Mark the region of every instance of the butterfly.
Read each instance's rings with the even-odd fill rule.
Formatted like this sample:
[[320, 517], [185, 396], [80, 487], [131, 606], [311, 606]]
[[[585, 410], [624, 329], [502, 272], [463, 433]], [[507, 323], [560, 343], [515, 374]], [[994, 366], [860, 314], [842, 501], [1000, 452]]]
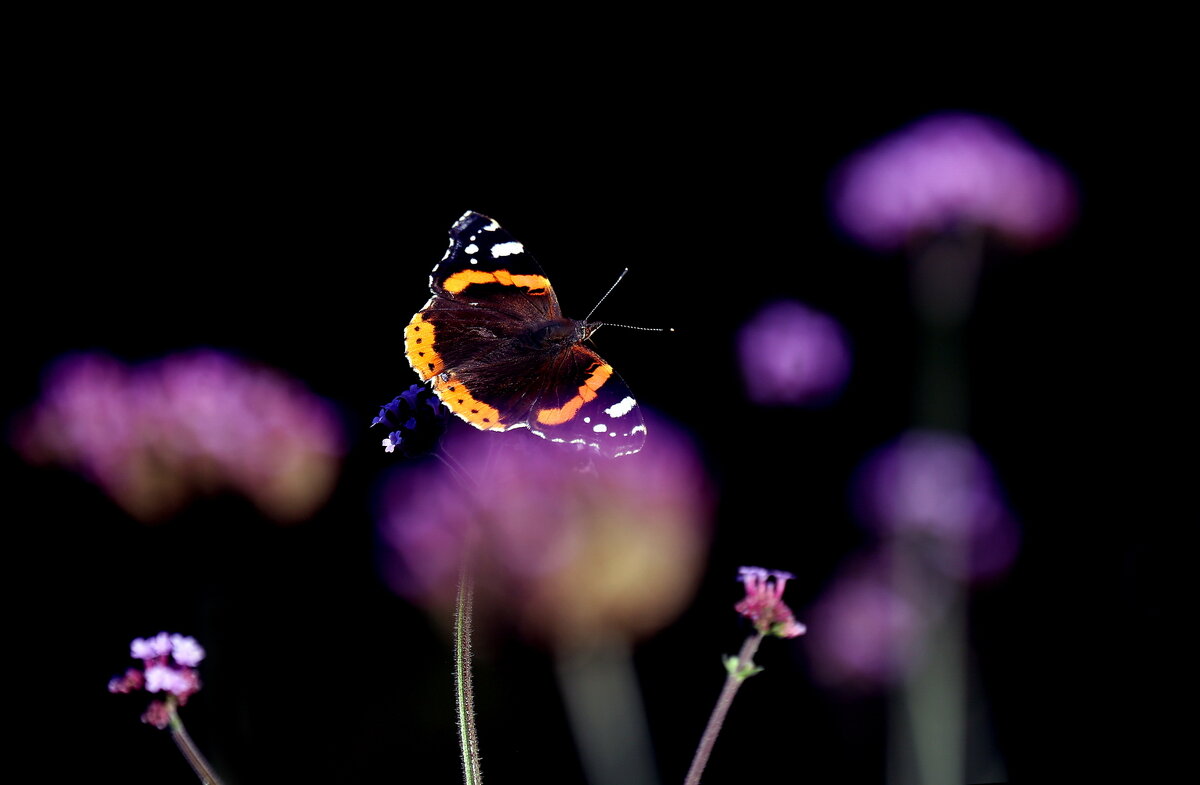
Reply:
[[405, 354], [412, 368], [454, 414], [479, 429], [499, 431], [523, 428], [549, 441], [585, 445], [611, 457], [637, 453], [647, 436], [643, 417], [628, 387], [607, 362], [585, 343], [601, 323], [565, 318], [550, 280], [524, 246], [494, 220], [477, 212], [467, 212], [450, 228], [449, 249], [430, 274], [431, 297], [405, 328]]

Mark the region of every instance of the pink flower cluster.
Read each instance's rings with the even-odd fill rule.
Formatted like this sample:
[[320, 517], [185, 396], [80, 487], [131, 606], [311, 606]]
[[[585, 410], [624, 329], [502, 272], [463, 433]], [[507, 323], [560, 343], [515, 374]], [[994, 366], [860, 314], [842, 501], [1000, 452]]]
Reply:
[[736, 611], [753, 622], [755, 628], [759, 633], [784, 638], [798, 637], [806, 632], [805, 625], [796, 621], [792, 612], [781, 599], [787, 580], [795, 576], [781, 571], [770, 571], [757, 567], [741, 567], [738, 575], [743, 582], [746, 590], [746, 597], [735, 605]]
[[77, 470], [97, 484], [131, 515], [143, 521], [158, 521], [175, 512], [197, 494], [230, 489], [249, 497], [267, 516], [285, 522], [303, 519], [325, 501], [334, 486], [343, 450], [342, 426], [331, 405], [283, 374], [216, 351], [204, 350], [172, 355], [133, 368], [100, 353], [65, 356], [47, 375], [41, 400], [17, 423], [14, 446], [31, 463], [62, 465]]
[[166, 693], [168, 700], [153, 700], [141, 720], [162, 729], [170, 723], [171, 704], [185, 705], [189, 697], [201, 688], [196, 667], [205, 656], [205, 651], [193, 637], [160, 632], [156, 637], [146, 639], [138, 638], [131, 643], [131, 656], [142, 661], [143, 669], [129, 668], [123, 676], [111, 679], [107, 689], [113, 693], [128, 693], [141, 689], [154, 693]]

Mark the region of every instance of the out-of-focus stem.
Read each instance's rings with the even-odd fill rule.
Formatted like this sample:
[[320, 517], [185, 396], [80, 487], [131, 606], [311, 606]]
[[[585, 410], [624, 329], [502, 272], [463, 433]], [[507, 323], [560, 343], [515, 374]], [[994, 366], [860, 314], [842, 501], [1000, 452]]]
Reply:
[[764, 636], [761, 632], [746, 639], [741, 649], [736, 666], [731, 668], [698, 747], [685, 781], [685, 785], [699, 785], [701, 776], [737, 690], [750, 672], [752, 667], [752, 659]]
[[199, 750], [187, 732], [177, 712], [173, 700], [168, 705], [168, 712], [171, 735], [183, 755], [204, 785], [223, 785], [208, 762]]
[[632, 658], [632, 648], [628, 640], [615, 636], [555, 647], [556, 669], [570, 723], [576, 740], [587, 781], [592, 785], [654, 785], [658, 782], [639, 688]]
[[455, 691], [460, 748], [463, 764], [464, 781], [466, 785], [480, 785], [482, 781], [474, 714], [471, 663], [471, 630], [473, 607], [473, 583], [466, 567], [461, 570], [457, 593], [454, 631]]

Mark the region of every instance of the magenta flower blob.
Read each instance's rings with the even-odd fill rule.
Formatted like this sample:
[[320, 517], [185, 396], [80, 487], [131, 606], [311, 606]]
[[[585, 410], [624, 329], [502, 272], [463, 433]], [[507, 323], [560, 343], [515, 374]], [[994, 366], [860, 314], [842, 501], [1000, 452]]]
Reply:
[[885, 564], [876, 559], [865, 559], [846, 568], [832, 581], [808, 612], [812, 623], [821, 634], [811, 636], [808, 647], [816, 680], [827, 686], [869, 690], [894, 684], [899, 680], [915, 654], [923, 623], [920, 611], [893, 588]]
[[182, 507], [194, 495], [225, 487], [248, 496], [266, 515], [283, 522], [299, 520], [312, 513], [331, 493], [344, 449], [340, 422], [332, 406], [282, 374], [215, 351], [194, 351], [131, 367], [103, 354], [70, 355], [61, 359], [47, 375], [41, 400], [18, 422], [14, 441], [19, 452], [33, 464], [60, 464], [77, 470], [105, 490], [125, 511], [144, 521], [159, 521]]
[[707, 476], [689, 440], [675, 428], [659, 422], [643, 451], [611, 461], [574, 447], [461, 430], [448, 436], [447, 453], [457, 458], [454, 470], [438, 463], [399, 471], [383, 490], [378, 518], [384, 576], [398, 592], [440, 613], [453, 602], [460, 566], [465, 558], [476, 585], [475, 603], [489, 606], [478, 618], [508, 620], [537, 639], [552, 643], [576, 642], [598, 635], [642, 636], [658, 629], [682, 609], [698, 582], [707, 545], [712, 495]]
[[[961, 434], [918, 430], [909, 432], [870, 455], [861, 468], [856, 485], [859, 515], [867, 525], [882, 533], [897, 536], [922, 536], [948, 559], [942, 564], [948, 571], [964, 578], [987, 578], [1005, 571], [1015, 558], [1019, 537], [1017, 525], [1004, 499], [1000, 485], [988, 460], [973, 442]], [[956, 554], [964, 548], [966, 552], [965, 564]], [[939, 550], [939, 543], [948, 547]]]
[[844, 230], [861, 243], [879, 250], [895, 249], [920, 232], [937, 232], [965, 223], [989, 227], [1013, 241], [1028, 245], [1041, 245], [1061, 235], [1074, 221], [1077, 199], [1074, 183], [1057, 161], [1029, 146], [1005, 125], [993, 119], [975, 115], [951, 113], [931, 116], [899, 131], [851, 157], [834, 177], [831, 192], [833, 215]]
[[748, 396], [756, 403], [768, 405], [803, 405], [824, 403], [835, 397], [847, 380], [851, 366], [849, 345], [844, 331], [834, 318], [794, 301], [778, 301], [764, 307], [741, 328], [738, 337], [738, 348], [743, 377]]

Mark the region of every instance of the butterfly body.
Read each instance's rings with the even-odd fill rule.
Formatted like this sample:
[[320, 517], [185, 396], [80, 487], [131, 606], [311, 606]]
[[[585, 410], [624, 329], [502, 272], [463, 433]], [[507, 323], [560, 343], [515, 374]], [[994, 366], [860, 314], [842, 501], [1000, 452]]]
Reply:
[[430, 277], [431, 298], [405, 328], [406, 355], [412, 367], [453, 413], [480, 429], [501, 431], [523, 427], [548, 440], [586, 445], [612, 457], [639, 451], [645, 439], [645, 428], [635, 400], [610, 365], [585, 343], [600, 325], [564, 317], [552, 285], [538, 264], [510, 234], [489, 217], [469, 211], [451, 227], [449, 249]]

